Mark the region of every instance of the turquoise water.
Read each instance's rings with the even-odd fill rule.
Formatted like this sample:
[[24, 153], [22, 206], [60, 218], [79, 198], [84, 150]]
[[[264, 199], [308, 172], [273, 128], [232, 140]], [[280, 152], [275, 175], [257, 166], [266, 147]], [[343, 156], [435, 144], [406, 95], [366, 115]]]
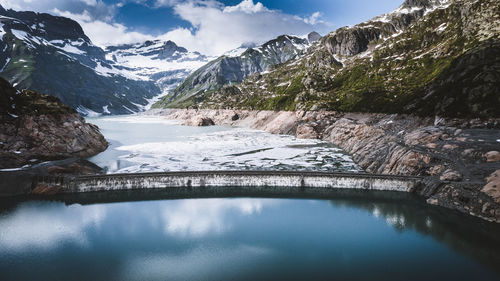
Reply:
[[[142, 192], [114, 193], [99, 193], [51, 201], [25, 201], [0, 203], [0, 280], [278, 280], [500, 280], [500, 226], [447, 210], [426, 205], [418, 199], [403, 193], [346, 191], [320, 194], [303, 193], [299, 190], [286, 196], [294, 198], [259, 198], [259, 194], [232, 193], [216, 192], [218, 198], [185, 199], [186, 193], [177, 194]], [[197, 195], [211, 198], [215, 194], [205, 191]], [[262, 196], [277, 197], [267, 194]]]

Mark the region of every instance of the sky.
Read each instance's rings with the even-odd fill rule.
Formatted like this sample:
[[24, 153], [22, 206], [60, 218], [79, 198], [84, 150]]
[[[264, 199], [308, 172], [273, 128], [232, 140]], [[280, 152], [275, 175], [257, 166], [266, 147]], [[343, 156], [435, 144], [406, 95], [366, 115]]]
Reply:
[[81, 24], [85, 32], [95, 44], [102, 47], [106, 46], [140, 42], [153, 39], [170, 40], [192, 51], [198, 51], [207, 55], [218, 55], [248, 43], [261, 44], [282, 34], [304, 35], [314, 30], [324, 35], [344, 25], [353, 25], [391, 11], [397, 8], [404, 0], [259, 0], [92, 0], [0, 0], [0, 4], [5, 8], [20, 11], [34, 11], [72, 18]]

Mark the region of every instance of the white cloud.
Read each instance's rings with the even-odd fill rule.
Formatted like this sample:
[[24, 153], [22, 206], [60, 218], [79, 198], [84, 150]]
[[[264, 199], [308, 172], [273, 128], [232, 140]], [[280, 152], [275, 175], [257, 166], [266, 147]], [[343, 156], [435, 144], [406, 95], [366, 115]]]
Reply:
[[103, 21], [93, 19], [89, 12], [85, 11], [81, 14], [75, 14], [68, 12], [55, 9], [51, 13], [61, 16], [71, 18], [79, 22], [87, 36], [93, 41], [93, 43], [99, 46], [115, 45], [122, 44], [140, 42], [153, 39], [155, 38], [153, 36], [137, 32], [130, 31], [126, 26], [118, 23], [110, 23]]
[[29, 0], [0, 0], [0, 5], [7, 9], [14, 9], [18, 10], [22, 8], [21, 4], [25, 3], [29, 3]]
[[306, 19], [297, 16], [286, 14], [277, 10], [271, 10], [265, 7], [259, 2], [255, 3], [251, 0], [244, 0], [238, 5], [225, 7], [211, 1], [206, 2], [190, 1], [177, 4], [173, 7], [176, 14], [191, 24], [194, 29], [177, 28], [161, 36], [163, 38], [172, 40], [182, 46], [211, 55], [218, 55], [235, 48], [246, 42], [262, 43], [282, 34], [293, 34], [302, 35], [315, 30], [319, 32], [328, 32], [332, 27], [320, 20], [321, 14], [317, 13]]
[[78, 14], [82, 13], [84, 10], [88, 11], [92, 18], [105, 21], [110, 21], [114, 16], [116, 12], [116, 5], [109, 5], [100, 0], [0, 0], [0, 5], [7, 9], [12, 9], [20, 11], [28, 11], [45, 12], [49, 13], [56, 8], [60, 10]]
[[154, 6], [159, 7], [170, 7], [175, 5], [179, 3], [181, 1], [177, 0], [157, 0], [154, 5]]
[[90, 6], [94, 6], [98, 5], [98, 1], [96, 0], [81, 0], [82, 2]]
[[[290, 34], [303, 35], [314, 30], [323, 33], [331, 31], [332, 26], [321, 20], [321, 14], [317, 12], [306, 18], [288, 14], [281, 11], [268, 9], [262, 3], [251, 0], [242, 0], [239, 4], [232, 6], [227, 6], [216, 0], [155, 0], [150, 8], [170, 7], [176, 15], [190, 24], [191, 28], [178, 27], [156, 37], [165, 40], [171, 40], [183, 47], [209, 55], [219, 55], [240, 46], [245, 43], [263, 43], [282, 34]], [[7, 8], [12, 8], [18, 10], [30, 10], [50, 13], [71, 18], [79, 22], [86, 33], [96, 45], [103, 46], [139, 42], [154, 39], [152, 35], [134, 31], [128, 27], [113, 20], [118, 8], [126, 2], [134, 2], [148, 5], [145, 0], [125, 0], [113, 5], [106, 4], [101, 0], [0, 0], [0, 4]]]
[[226, 13], [237, 12], [243, 12], [249, 14], [261, 12], [265, 12], [269, 11], [268, 9], [264, 7], [262, 3], [258, 2], [254, 5], [253, 0], [243, 0], [241, 3], [235, 6], [231, 6], [225, 7], [223, 11]]
[[305, 22], [310, 24], [313, 25], [320, 23], [325, 23], [320, 19], [322, 15], [320, 12], [314, 12], [309, 18], [305, 19]]

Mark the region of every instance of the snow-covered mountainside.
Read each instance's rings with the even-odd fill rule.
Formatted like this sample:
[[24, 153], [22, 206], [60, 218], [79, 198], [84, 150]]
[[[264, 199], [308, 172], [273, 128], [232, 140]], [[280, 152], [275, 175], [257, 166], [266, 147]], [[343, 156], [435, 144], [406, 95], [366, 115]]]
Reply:
[[107, 59], [117, 65], [121, 66], [122, 69], [145, 80], [152, 79], [164, 91], [168, 91], [176, 86], [192, 72], [207, 63], [209, 58], [197, 52], [191, 52], [184, 48], [177, 46], [173, 41], [165, 41], [156, 40], [152, 41], [147, 41], [143, 43], [114, 46], [110, 46], [105, 49]]
[[185, 49], [177, 46], [172, 42], [149, 41], [142, 44], [110, 47], [105, 50], [93, 44], [77, 22], [67, 18], [31, 12], [19, 12], [0, 8], [0, 75], [8, 80], [19, 89], [30, 89], [55, 96], [84, 115], [133, 113], [144, 109], [166, 90], [174, 87], [192, 71], [208, 61], [203, 55], [189, 52]]
[[265, 72], [274, 66], [281, 64], [298, 57], [302, 55], [308, 47], [321, 38], [318, 33], [312, 32], [305, 38], [288, 35], [283, 35], [271, 40], [260, 46], [247, 48], [249, 46], [244, 46], [228, 52], [222, 56], [216, 59], [211, 61], [194, 72], [183, 81], [171, 94], [164, 97], [156, 106], [172, 105], [183, 107], [185, 99], [195, 98], [200, 95], [215, 91], [228, 84], [239, 83], [252, 74]]
[[500, 2], [496, 0], [406, 0], [399, 8], [392, 12], [354, 26], [342, 27], [326, 35], [317, 43], [308, 48], [305, 54], [275, 67], [264, 73], [247, 77], [242, 83], [223, 87], [216, 91], [199, 92], [196, 96], [186, 98], [180, 103], [159, 103], [158, 106], [175, 107], [264, 109], [273, 110], [322, 110], [375, 112], [486, 118], [500, 115]]

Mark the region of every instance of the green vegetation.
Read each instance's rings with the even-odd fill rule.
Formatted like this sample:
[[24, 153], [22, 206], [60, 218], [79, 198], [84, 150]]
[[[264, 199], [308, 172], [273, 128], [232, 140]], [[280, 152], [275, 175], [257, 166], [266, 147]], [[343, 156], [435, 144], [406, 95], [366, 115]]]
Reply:
[[[238, 86], [239, 97], [235, 99], [234, 94], [229, 95], [223, 90], [205, 92], [196, 99], [190, 99], [189, 106], [196, 106], [204, 108], [235, 108], [273, 110], [308, 110], [323, 109], [345, 111], [396, 113], [413, 113], [425, 115], [471, 116], [482, 117], [500, 116], [500, 97], [496, 94], [500, 85], [496, 74], [488, 74], [488, 69], [497, 69], [500, 64], [500, 35], [491, 31], [500, 29], [500, 24], [496, 22], [497, 28], [492, 28], [488, 18], [483, 16], [491, 11], [499, 10], [500, 4], [492, 0], [487, 0], [481, 3], [477, 2], [471, 3], [465, 11], [462, 3], [457, 2], [444, 9], [438, 9], [425, 16], [425, 20], [418, 20], [406, 30], [396, 36], [387, 36], [371, 42], [366, 53], [342, 58], [343, 63], [337, 62], [339, 58], [329, 53], [326, 44], [331, 41], [328, 36], [322, 40], [322, 44], [312, 47], [305, 56], [295, 61], [273, 67], [268, 74], [251, 76]], [[489, 39], [483, 34], [489, 34]]]

